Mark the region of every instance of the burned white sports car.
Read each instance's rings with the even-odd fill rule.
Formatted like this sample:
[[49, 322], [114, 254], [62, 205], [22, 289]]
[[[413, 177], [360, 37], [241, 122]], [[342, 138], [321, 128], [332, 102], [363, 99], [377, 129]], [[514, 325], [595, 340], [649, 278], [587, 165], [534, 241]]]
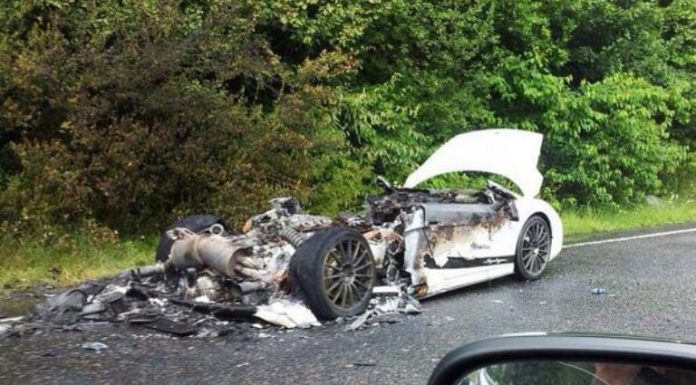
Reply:
[[[526, 280], [539, 278], [546, 266], [562, 250], [563, 230], [559, 216], [549, 204], [537, 198], [543, 178], [536, 168], [542, 141], [541, 134], [509, 129], [490, 129], [458, 135], [442, 146], [399, 187], [392, 186], [381, 177], [377, 182], [385, 192], [379, 196], [368, 196], [366, 213], [331, 218], [304, 214], [294, 198], [274, 199], [274, 209], [249, 219], [242, 234], [233, 233], [220, 218], [210, 215], [199, 215], [184, 218], [170, 227], [158, 246], [157, 257], [164, 269], [179, 272], [182, 288], [187, 297], [205, 296], [211, 300], [263, 305], [286, 296], [300, 297], [317, 317], [326, 319], [359, 314], [365, 310], [373, 294], [386, 294], [422, 298], [511, 274]], [[484, 189], [459, 189], [433, 190], [418, 188], [421, 183], [445, 173], [467, 171], [491, 173], [504, 176], [519, 187], [521, 195], [492, 182]]]

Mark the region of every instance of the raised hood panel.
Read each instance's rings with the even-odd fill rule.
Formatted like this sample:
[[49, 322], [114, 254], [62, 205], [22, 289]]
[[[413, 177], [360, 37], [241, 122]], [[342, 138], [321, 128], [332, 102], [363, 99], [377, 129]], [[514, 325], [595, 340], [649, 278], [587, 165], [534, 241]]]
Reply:
[[436, 151], [416, 170], [407, 179], [403, 187], [412, 188], [423, 182], [436, 176], [451, 172], [473, 171], [497, 174], [506, 177], [517, 185], [525, 197], [535, 197], [539, 193], [543, 179], [542, 175], [537, 169], [537, 165], [543, 138], [542, 134], [512, 129], [487, 129], [458, 135], [448, 141]]

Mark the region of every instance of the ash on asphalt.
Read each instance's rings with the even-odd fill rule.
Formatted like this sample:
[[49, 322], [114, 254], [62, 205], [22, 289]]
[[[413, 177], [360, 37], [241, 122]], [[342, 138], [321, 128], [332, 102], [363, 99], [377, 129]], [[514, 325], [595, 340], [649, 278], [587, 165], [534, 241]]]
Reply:
[[[83, 330], [34, 335], [26, 338], [0, 340], [0, 383], [46, 384], [78, 383], [116, 383], [183, 384], [216, 383], [254, 384], [304, 383], [309, 384], [370, 384], [377, 383], [424, 384], [435, 365], [448, 351], [464, 343], [501, 334], [540, 331], [553, 332], [570, 331], [651, 335], [690, 340], [696, 331], [696, 243], [695, 233], [567, 249], [553, 262], [540, 280], [529, 282], [502, 279], [444, 295], [423, 302], [424, 314], [402, 318], [400, 323], [386, 323], [354, 332], [342, 332], [345, 325], [333, 324], [306, 330], [250, 329], [243, 334], [214, 339], [177, 338], [120, 325], [105, 325]], [[81, 349], [82, 343], [100, 341], [109, 347], [98, 352]], [[591, 290], [599, 287], [607, 289], [607, 294], [593, 295]]]

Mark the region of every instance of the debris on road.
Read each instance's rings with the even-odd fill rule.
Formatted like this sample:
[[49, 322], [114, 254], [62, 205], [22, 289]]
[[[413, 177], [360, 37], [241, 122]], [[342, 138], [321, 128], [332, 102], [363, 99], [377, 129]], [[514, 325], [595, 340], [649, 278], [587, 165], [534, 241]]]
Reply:
[[607, 290], [604, 288], [595, 288], [591, 290], [591, 293], [597, 295], [602, 295], [607, 293]]
[[353, 363], [352, 363], [345, 365], [345, 368], [360, 367], [372, 367], [377, 366], [377, 364], [373, 362], [355, 362]]
[[392, 320], [385, 320], [381, 317], [392, 314], [409, 314], [413, 315], [421, 313], [422, 310], [418, 301], [404, 293], [397, 297], [381, 297], [372, 299], [367, 310], [344, 328], [345, 331], [354, 331], [363, 328], [372, 324], [387, 323], [393, 323]]
[[198, 333], [198, 328], [192, 325], [180, 322], [175, 321], [165, 318], [158, 318], [150, 322], [143, 322], [141, 326], [154, 330], [170, 334], [177, 336], [187, 336]]
[[25, 318], [22, 316], [18, 316], [16, 317], [4, 318], [0, 318], [0, 324], [8, 324], [17, 323], [23, 320]]
[[290, 328], [308, 328], [312, 326], [320, 326], [321, 324], [310, 310], [302, 304], [298, 302], [293, 302], [286, 299], [277, 300], [270, 304], [258, 306], [254, 316], [270, 323]]
[[99, 353], [100, 351], [108, 348], [108, 345], [105, 344], [100, 342], [86, 342], [81, 345], [82, 349], [95, 351]]
[[[421, 311], [419, 302], [407, 290], [407, 285], [397, 270], [394, 253], [403, 249], [404, 239], [394, 229], [370, 225], [364, 216], [344, 214], [335, 219], [305, 214], [295, 198], [278, 198], [271, 201], [273, 209], [249, 219], [242, 234], [235, 233], [220, 223], [208, 223], [197, 231], [184, 227], [176, 227], [166, 230], [163, 237], [170, 247], [166, 258], [153, 265], [124, 270], [115, 277], [101, 282], [87, 282], [50, 297], [29, 315], [27, 325], [18, 333], [29, 332], [40, 323], [58, 325], [62, 327], [91, 322], [118, 322], [149, 329], [175, 336], [212, 337], [236, 331], [228, 322], [261, 320], [266, 323], [286, 328], [306, 328], [320, 326], [319, 318], [359, 318], [351, 323], [356, 330], [371, 317], [389, 313], [417, 314]], [[342, 276], [326, 293], [339, 295], [335, 307], [338, 313], [315, 311], [317, 294], [306, 288], [301, 278], [312, 272], [326, 275], [326, 271], [309, 271], [295, 261], [313, 253], [335, 238], [339, 242], [333, 252], [342, 251], [355, 260], [352, 266], [341, 262]], [[385, 286], [374, 286], [373, 278], [377, 274], [391, 274]], [[330, 261], [329, 269], [339, 269], [338, 261]], [[193, 216], [194, 219], [217, 218], [212, 216]], [[350, 245], [345, 239], [356, 239]], [[342, 312], [341, 305], [351, 310]], [[365, 307], [360, 307], [360, 301], [365, 301]], [[158, 246], [158, 256], [163, 251]]]

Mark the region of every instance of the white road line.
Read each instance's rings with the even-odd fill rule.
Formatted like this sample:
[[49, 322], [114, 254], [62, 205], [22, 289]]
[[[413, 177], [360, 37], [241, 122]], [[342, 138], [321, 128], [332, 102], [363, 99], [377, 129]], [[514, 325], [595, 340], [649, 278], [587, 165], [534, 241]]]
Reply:
[[564, 245], [563, 248], [570, 248], [586, 246], [602, 244], [620, 242], [641, 239], [658, 237], [672, 235], [688, 233], [692, 232], [696, 232], [696, 228], [687, 229], [670, 231], [669, 231], [633, 236], [624, 237], [602, 240], [586, 242], [576, 243], [568, 245]]

